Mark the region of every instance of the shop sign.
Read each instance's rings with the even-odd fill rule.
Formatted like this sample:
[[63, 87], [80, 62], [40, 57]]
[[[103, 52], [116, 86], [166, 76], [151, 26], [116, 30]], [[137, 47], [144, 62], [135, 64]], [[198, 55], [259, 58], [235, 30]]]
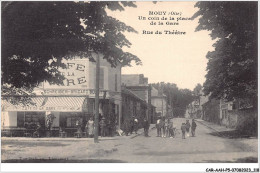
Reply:
[[[95, 89], [44, 89], [43, 95], [52, 96], [62, 95], [63, 96], [88, 96], [90, 98], [94, 98], [95, 96]], [[103, 90], [100, 90], [99, 93], [99, 97], [106, 97], [108, 96], [108, 92]]]
[[47, 89], [54, 88], [79, 88], [88, 87], [88, 77], [89, 71], [88, 67], [89, 61], [87, 58], [81, 59], [78, 57], [74, 57], [76, 58], [66, 60], [62, 60], [62, 63], [64, 63], [66, 67], [63, 69], [64, 68], [59, 68], [59, 70], [61, 73], [65, 78], [64, 82], [63, 80], [63, 85], [50, 85], [48, 82], [44, 83], [44, 88], [49, 88]]
[[39, 106], [4, 106], [3, 110], [6, 111], [51, 111], [68, 112], [81, 112], [82, 110], [83, 109], [79, 106], [72, 106], [74, 107], [66, 106], [55, 106], [51, 107], [41, 106], [37, 107]]

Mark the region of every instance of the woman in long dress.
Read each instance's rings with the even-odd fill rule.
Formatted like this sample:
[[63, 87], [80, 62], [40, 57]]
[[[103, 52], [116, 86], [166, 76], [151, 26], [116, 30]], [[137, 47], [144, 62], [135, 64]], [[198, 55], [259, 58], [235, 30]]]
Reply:
[[87, 123], [86, 126], [87, 132], [89, 137], [93, 137], [94, 133], [94, 122], [92, 116]]

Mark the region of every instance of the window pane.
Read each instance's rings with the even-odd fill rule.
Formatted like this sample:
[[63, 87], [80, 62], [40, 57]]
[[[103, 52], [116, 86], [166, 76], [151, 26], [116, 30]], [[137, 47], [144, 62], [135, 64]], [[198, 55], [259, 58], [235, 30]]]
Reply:
[[24, 127], [24, 112], [17, 112], [17, 127]]
[[67, 118], [67, 127], [71, 127], [71, 118]]

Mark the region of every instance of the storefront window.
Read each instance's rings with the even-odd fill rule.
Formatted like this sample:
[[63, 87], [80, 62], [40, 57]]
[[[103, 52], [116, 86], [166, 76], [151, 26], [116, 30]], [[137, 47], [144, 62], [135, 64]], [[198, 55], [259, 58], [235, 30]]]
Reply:
[[45, 113], [43, 112], [17, 112], [17, 126], [20, 127], [27, 127], [33, 125], [37, 125], [35, 124], [40, 123], [42, 127], [43, 125], [44, 127], [45, 117]]
[[74, 113], [66, 112], [62, 112], [61, 115], [60, 119], [61, 121], [61, 126], [63, 127], [72, 128], [76, 128], [76, 121], [79, 119], [80, 122], [83, 126], [85, 121], [83, 118], [84, 117], [85, 119], [85, 116], [83, 116], [83, 113]]

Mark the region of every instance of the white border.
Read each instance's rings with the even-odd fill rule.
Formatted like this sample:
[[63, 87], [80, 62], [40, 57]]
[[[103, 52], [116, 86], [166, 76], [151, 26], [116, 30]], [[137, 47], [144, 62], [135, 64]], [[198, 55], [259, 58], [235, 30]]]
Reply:
[[[140, 163], [126, 163], [128, 164], [122, 163], [118, 164], [110, 163], [109, 164], [105, 163], [82, 163], [78, 164], [70, 163], [55, 164], [43, 163], [38, 164], [22, 163], [1, 163], [1, 172], [22, 172], [26, 173], [35, 172], [206, 172], [206, 168], [250, 168], [254, 169], [255, 168], [259, 168], [259, 150], [258, 152], [258, 163], [159, 163], [161, 164], [153, 163], [148, 163], [144, 164]], [[259, 30], [259, 10], [258, 12], [258, 32]], [[259, 139], [258, 140], [258, 148], [260, 148]], [[260, 105], [259, 102], [260, 100], [258, 96], [258, 106]], [[258, 124], [260, 124], [260, 121], [258, 117]], [[258, 10], [260, 6], [258, 2]], [[258, 90], [259, 88], [259, 80], [258, 82]], [[258, 127], [258, 135], [260, 131]], [[258, 33], [258, 40], [260, 38]], [[46, 1], [44, 0], [37, 0], [40, 1]], [[185, 0], [188, 1], [194, 1], [192, 0]], [[258, 74], [260, 74], [259, 71], [258, 67]], [[259, 49], [259, 43], [258, 45], [258, 51]], [[258, 62], [258, 66], [259, 68], [259, 60]], [[143, 0], [146, 1], [151, 1], [149, 0]], [[179, 1], [184, 1], [182, 0], [176, 0]], [[245, 1], [243, 0], [237, 0], [240, 1]], [[23, 0], [16, 0], [21, 1]], [[258, 56], [259, 58], [259, 51]], [[64, 0], [62, 1], [68, 1]], [[110, 1], [116, 1], [112, 0]]]

